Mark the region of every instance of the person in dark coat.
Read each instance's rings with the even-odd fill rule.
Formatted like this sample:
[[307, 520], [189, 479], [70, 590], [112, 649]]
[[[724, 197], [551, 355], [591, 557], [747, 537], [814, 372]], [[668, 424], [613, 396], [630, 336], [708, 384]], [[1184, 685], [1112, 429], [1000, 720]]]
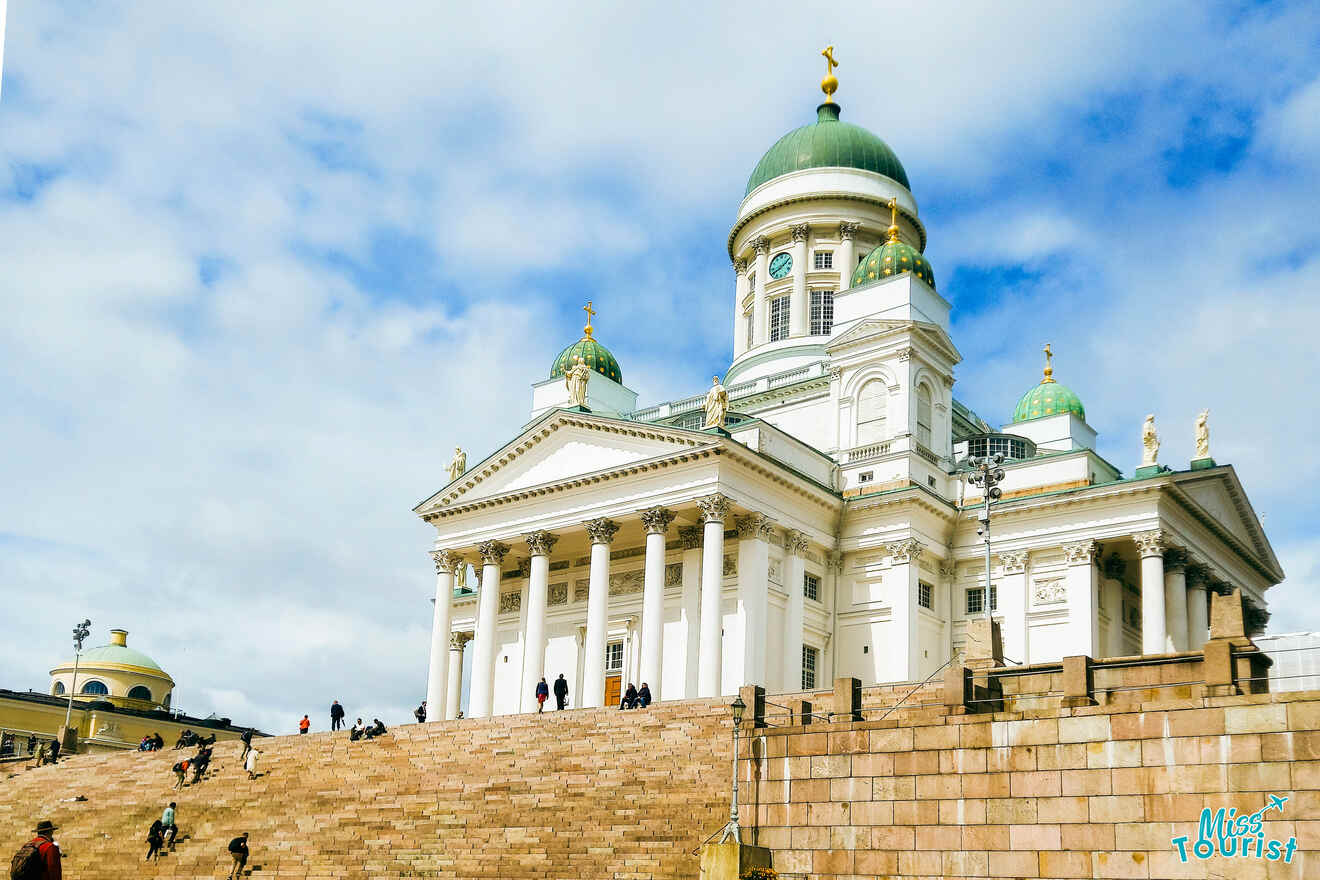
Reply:
[[149, 830], [146, 840], [150, 846], [146, 858], [147, 861], [159, 858], [159, 853], [164, 841], [164, 835], [162, 827], [162, 823], [160, 819], [156, 819], [152, 824]]
[[568, 683], [561, 673], [554, 684], [554, 693], [557, 705], [557, 710], [562, 710], [566, 708], [569, 691]]
[[334, 700], [330, 708], [331, 726], [331, 730], [334, 731], [342, 728], [345, 715], [344, 709], [337, 700]]
[[425, 723], [427, 715], [427, 701], [423, 700], [416, 710], [414, 711], [414, 715], [418, 723]]
[[638, 699], [637, 703], [639, 707], [643, 708], [648, 707], [652, 700], [652, 696], [648, 685], [645, 681], [638, 692]]
[[252, 729], [250, 728], [245, 730], [240, 739], [243, 745], [243, 750], [238, 759], [242, 761], [251, 749], [251, 744], [253, 733]]
[[249, 855], [248, 842], [249, 833], [245, 832], [241, 836], [233, 839], [228, 846], [228, 850], [233, 860], [233, 866], [230, 873], [231, 880], [236, 880], [241, 876]]
[[620, 705], [620, 709], [632, 709], [636, 707], [638, 698], [638, 693], [634, 685], [629, 683], [621, 699]]
[[535, 697], [537, 704], [537, 712], [543, 712], [544, 704], [549, 696], [549, 688], [543, 676], [535, 687]]
[[56, 738], [52, 738], [49, 751], [49, 761], [53, 764], [57, 762], [60, 753], [61, 745], [60, 741]]

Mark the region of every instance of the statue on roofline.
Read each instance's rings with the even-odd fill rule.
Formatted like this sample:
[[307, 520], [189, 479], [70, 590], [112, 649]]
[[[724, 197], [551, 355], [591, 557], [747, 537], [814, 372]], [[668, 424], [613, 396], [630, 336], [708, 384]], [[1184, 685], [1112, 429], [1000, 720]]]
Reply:
[[1198, 414], [1195, 424], [1195, 459], [1207, 459], [1211, 457], [1209, 447], [1208, 408]]
[[1157, 464], [1157, 459], [1160, 443], [1155, 426], [1154, 414], [1148, 414], [1145, 419], [1142, 432], [1142, 440], [1143, 450], [1142, 467], [1153, 466]]
[[587, 409], [587, 391], [591, 370], [583, 361], [579, 355], [575, 363], [565, 374], [565, 385], [568, 390], [571, 404]]
[[728, 392], [720, 382], [719, 377], [715, 376], [712, 381], [712, 387], [708, 390], [704, 403], [705, 418], [702, 429], [716, 428], [724, 429], [726, 424], [728, 409]]
[[466, 471], [466, 455], [460, 448], [456, 446], [450, 463], [446, 468], [451, 482], [455, 480]]

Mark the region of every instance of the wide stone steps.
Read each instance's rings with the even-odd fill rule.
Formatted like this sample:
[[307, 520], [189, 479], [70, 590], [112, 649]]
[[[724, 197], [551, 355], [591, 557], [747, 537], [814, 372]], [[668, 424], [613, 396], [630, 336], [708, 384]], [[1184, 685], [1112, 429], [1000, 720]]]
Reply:
[[[400, 726], [376, 740], [349, 743], [346, 731], [258, 740], [260, 777], [250, 781], [240, 766], [238, 743], [217, 744], [210, 771], [200, 784], [175, 791], [171, 765], [191, 751], [74, 756], [55, 767], [35, 768], [0, 781], [0, 828], [12, 854], [38, 819], [49, 818], [61, 826], [56, 836], [66, 854], [66, 876], [73, 878], [191, 878], [223, 876], [231, 863], [224, 849], [232, 836], [250, 832], [251, 876], [279, 878], [603, 878], [695, 878], [698, 862], [692, 851], [722, 824], [727, 814], [730, 724], [724, 700], [657, 703], [643, 711], [580, 710]], [[176, 801], [180, 834], [175, 851], [154, 863], [144, 863], [146, 829], [170, 800]]]

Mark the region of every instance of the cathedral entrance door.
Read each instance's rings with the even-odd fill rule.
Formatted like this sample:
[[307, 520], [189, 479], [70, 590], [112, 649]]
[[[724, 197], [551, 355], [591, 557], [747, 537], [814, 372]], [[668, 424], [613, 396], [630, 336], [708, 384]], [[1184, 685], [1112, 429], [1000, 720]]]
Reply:
[[605, 678], [604, 706], [610, 708], [617, 708], [621, 699], [621, 675], [617, 674], [607, 674]]

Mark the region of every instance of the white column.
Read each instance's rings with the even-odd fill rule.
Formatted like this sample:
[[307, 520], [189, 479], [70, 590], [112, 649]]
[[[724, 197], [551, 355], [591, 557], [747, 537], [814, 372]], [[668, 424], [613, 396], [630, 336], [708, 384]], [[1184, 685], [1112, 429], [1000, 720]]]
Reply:
[[[885, 550], [891, 561], [891, 568], [885, 578], [891, 603], [892, 637], [888, 646], [889, 659], [883, 674], [887, 681], [910, 681], [918, 679], [919, 660], [917, 595], [920, 557], [925, 547], [917, 540], [909, 538], [885, 544]], [[881, 645], [871, 644], [871, 651], [881, 650]]]
[[838, 290], [843, 291], [850, 287], [852, 275], [856, 267], [855, 236], [860, 226], [859, 222], [840, 222], [839, 229], [841, 244], [839, 256], [834, 267], [840, 271]]
[[535, 689], [544, 674], [544, 663], [547, 642], [545, 624], [548, 585], [549, 555], [559, 537], [546, 531], [538, 531], [524, 536], [530, 552], [530, 572], [524, 636], [521, 706], [523, 711], [536, 711]]
[[431, 552], [437, 576], [433, 616], [433, 627], [426, 695], [428, 716], [438, 721], [445, 705], [448, 686], [449, 643], [451, 622], [452, 601], [456, 568], [463, 562], [457, 555], [448, 551]]
[[784, 624], [782, 678], [779, 690], [784, 691], [797, 691], [801, 689], [804, 616], [804, 557], [809, 543], [804, 533], [790, 529], [785, 536], [784, 586], [787, 592], [787, 601]]
[[1167, 631], [1165, 651], [1169, 653], [1188, 650], [1188, 623], [1187, 590], [1185, 572], [1187, 557], [1185, 550], [1170, 548], [1164, 552], [1164, 580], [1166, 621]]
[[1156, 530], [1132, 535], [1141, 556], [1142, 632], [1142, 654], [1159, 654], [1165, 651], [1167, 632], [1163, 557], [1164, 537], [1161, 531]]
[[646, 534], [643, 594], [643, 613], [641, 625], [641, 654], [640, 673], [641, 683], [647, 683], [655, 701], [662, 699], [663, 636], [664, 632], [664, 595], [666, 532], [674, 517], [672, 512], [662, 507], [654, 507], [640, 512]]
[[793, 283], [790, 302], [790, 337], [806, 336], [809, 330], [808, 315], [808, 305], [806, 281], [808, 254], [807, 241], [810, 227], [806, 223], [792, 226], [791, 231], [793, 239], [792, 253], [793, 265]]
[[1207, 592], [1208, 576], [1204, 568], [1198, 566], [1188, 568], [1185, 575], [1188, 585], [1187, 606], [1188, 628], [1188, 650], [1202, 650], [1208, 638], [1208, 596]]
[[610, 545], [620, 526], [611, 520], [602, 518], [585, 523], [591, 541], [587, 621], [584, 643], [584, 666], [581, 705], [585, 707], [602, 707], [604, 702], [606, 634], [609, 583]]
[[767, 309], [765, 290], [768, 277], [768, 260], [769, 240], [763, 236], [755, 239], [750, 243], [756, 250], [756, 272], [753, 311], [753, 319], [755, 324], [753, 341], [754, 345], [760, 345], [766, 342], [768, 338]]
[[742, 667], [739, 686], [754, 685], [765, 687], [768, 683], [765, 645], [768, 635], [767, 630], [768, 574], [769, 566], [768, 541], [774, 530], [772, 522], [762, 514], [754, 513], [738, 519], [739, 544], [738, 567], [739, 621], [742, 656]]
[[1028, 551], [999, 551], [1000, 565], [1000, 577], [996, 593], [997, 612], [993, 615], [1001, 620], [1001, 637], [1004, 657], [1021, 663], [1030, 663], [1026, 618], [1028, 605], [1027, 576]]
[[1126, 647], [1124, 637], [1124, 613], [1123, 602], [1124, 592], [1122, 580], [1126, 566], [1123, 560], [1116, 554], [1111, 552], [1103, 561], [1101, 576], [1101, 586], [1106, 614], [1109, 621], [1104, 640], [1104, 657], [1126, 656]]
[[735, 280], [734, 327], [734, 335], [733, 350], [735, 359], [743, 354], [746, 349], [746, 331], [743, 320], [744, 309], [743, 304], [748, 291], [747, 276], [747, 265], [746, 260], [739, 259], [734, 261]]
[[[471, 639], [467, 633], [451, 633], [449, 645], [448, 684], [444, 707], [437, 707], [428, 701], [428, 718], [453, 720], [457, 718], [461, 703], [463, 652], [465, 644]], [[444, 714], [436, 715], [442, 708]]]
[[724, 522], [731, 509], [730, 500], [718, 493], [698, 499], [704, 523], [703, 530], [698, 697], [713, 697], [722, 695], [722, 645], [723, 611], [722, 607], [724, 540]]
[[1066, 655], [1083, 655], [1094, 658], [1099, 654], [1098, 574], [1095, 562], [1097, 547], [1095, 540], [1084, 540], [1063, 545], [1067, 566], [1066, 580], [1069, 617], [1069, 634]]
[[673, 697], [689, 699], [695, 697], [698, 692], [700, 622], [700, 566], [702, 531], [701, 526], [684, 526], [679, 528], [680, 543], [683, 549], [681, 567], [682, 596], [681, 601], [681, 618], [684, 635], [683, 662], [684, 675], [681, 694], [676, 693], [677, 683], [671, 683], [669, 690]]
[[493, 700], [493, 678], [496, 641], [496, 623], [500, 594], [501, 562], [510, 549], [508, 545], [495, 541], [486, 541], [478, 547], [483, 564], [478, 597], [478, 612], [472, 661], [473, 665], [470, 686], [469, 717], [490, 717]]

